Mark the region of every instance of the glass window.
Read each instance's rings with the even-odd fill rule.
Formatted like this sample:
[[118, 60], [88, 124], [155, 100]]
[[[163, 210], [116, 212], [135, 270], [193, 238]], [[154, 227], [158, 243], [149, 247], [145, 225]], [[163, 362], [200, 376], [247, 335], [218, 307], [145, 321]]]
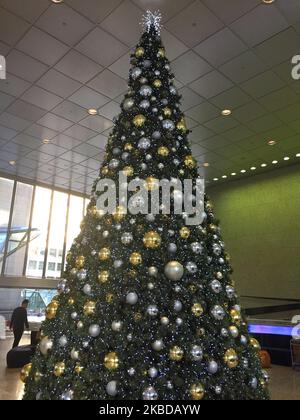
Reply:
[[[54, 268], [57, 263], [62, 263], [62, 258], [57, 255], [59, 250], [63, 249], [64, 245], [66, 224], [66, 220], [68, 199], [68, 195], [61, 192], [55, 191], [53, 197], [53, 204], [51, 222], [50, 226], [49, 245], [48, 243], [49, 250], [55, 250], [55, 257], [48, 252], [48, 263], [54, 263]], [[61, 276], [61, 272], [54, 269], [49, 270], [49, 264], [46, 271], [46, 277], [57, 278]], [[50, 266], [53, 267], [53, 265]]]
[[62, 263], [57, 263], [57, 271], [60, 271], [61, 273], [62, 267]]
[[80, 232], [80, 225], [83, 218], [84, 200], [83, 198], [76, 196], [71, 196], [70, 199], [69, 216], [67, 232], [66, 249], [67, 253], [69, 251], [75, 238], [77, 237]]
[[11, 229], [9, 235], [8, 257], [7, 257], [5, 265], [5, 275], [22, 275], [23, 271], [26, 248], [28, 239], [28, 235], [30, 235], [29, 226], [31, 207], [33, 187], [32, 185], [17, 182], [17, 185], [13, 213]]
[[11, 203], [13, 187], [14, 181], [3, 178], [0, 178], [0, 272], [1, 272], [6, 239], [7, 235], [7, 229], [9, 218]]
[[38, 269], [37, 268], [37, 261], [31, 260], [28, 262], [28, 265], [29, 269], [34, 270]]
[[49, 262], [48, 265], [48, 271], [55, 271], [55, 268], [56, 266], [54, 262]]
[[32, 230], [30, 238], [30, 243], [29, 247], [28, 260], [35, 260], [33, 259], [39, 260], [38, 269], [34, 270], [30, 269], [27, 264], [27, 268], [26, 275], [34, 277], [42, 277], [44, 264], [44, 259], [46, 244], [48, 228], [50, 210], [51, 200], [51, 190], [44, 188], [36, 187], [35, 199], [34, 204], [32, 222]]
[[90, 202], [90, 199], [84, 199], [84, 216], [85, 216], [87, 212], [87, 208]]
[[51, 250], [50, 248], [49, 254], [50, 256], [55, 257], [57, 256], [57, 250], [52, 248]]

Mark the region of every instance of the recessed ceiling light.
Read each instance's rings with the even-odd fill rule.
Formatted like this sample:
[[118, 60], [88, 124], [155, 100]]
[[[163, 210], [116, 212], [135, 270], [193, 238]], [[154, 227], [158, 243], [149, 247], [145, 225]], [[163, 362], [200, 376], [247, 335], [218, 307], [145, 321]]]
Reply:
[[300, 153], [297, 153], [296, 156], [298, 159], [300, 157]]
[[257, 169], [257, 168], [253, 166], [253, 167], [250, 168], [252, 172], [253, 171]]
[[244, 169], [239, 172], [243, 173], [246, 173], [246, 170]]
[[204, 163], [203, 164], [204, 167], [209, 167], [210, 165], [210, 163], [206, 162]]
[[50, 140], [48, 139], [44, 139], [42, 140], [43, 144], [49, 144], [50, 142]]
[[223, 179], [227, 179], [227, 175], [223, 175], [222, 177]]
[[218, 181], [219, 179], [218, 178], [214, 178], [213, 181]]
[[14, 166], [16, 165], [16, 161], [14, 160], [10, 160], [9, 163], [9, 165]]
[[271, 146], [273, 146], [277, 144], [278, 143], [274, 140], [270, 140], [269, 142], [268, 140], [268, 145]]
[[278, 164], [278, 161], [277, 160], [273, 160], [272, 163], [273, 164]]
[[262, 2], [266, 4], [270, 4], [274, 3], [275, 0], [262, 0]]
[[284, 157], [284, 161], [289, 161], [290, 159], [290, 157]]
[[268, 166], [266, 165], [268, 164], [264, 163], [260, 165], [262, 166], [260, 167], [264, 167], [263, 168]]
[[87, 109], [89, 110], [87, 111], [89, 115], [94, 116], [98, 114], [98, 113], [97, 109], [93, 108], [89, 108], [91, 109]]
[[232, 113], [233, 112], [229, 109], [226, 109], [222, 110], [222, 115], [225, 116], [230, 116]]
[[58, 4], [63, 2], [65, 0], [52, 0], [53, 3]]
[[238, 175], [234, 172], [230, 174], [233, 176], [235, 176]]

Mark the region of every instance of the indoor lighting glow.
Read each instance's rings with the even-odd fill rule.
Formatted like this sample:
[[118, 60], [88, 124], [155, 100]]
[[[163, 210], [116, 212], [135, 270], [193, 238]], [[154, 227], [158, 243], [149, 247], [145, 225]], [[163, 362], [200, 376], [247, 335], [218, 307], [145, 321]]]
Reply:
[[300, 157], [300, 153], [297, 153], [296, 156], [298, 159]]
[[43, 144], [49, 144], [50, 142], [50, 140], [48, 139], [43, 139], [42, 143], [43, 141]]
[[205, 167], [209, 167], [211, 165], [207, 162], [206, 162], [202, 165]]
[[15, 160], [11, 160], [10, 162], [9, 160], [9, 165], [14, 166], [16, 165], [16, 161]]
[[52, 0], [53, 3], [58, 4], [63, 2], [65, 0]]
[[284, 161], [289, 161], [291, 159], [288, 157], [284, 157]]
[[250, 168], [252, 172], [253, 171], [257, 169], [257, 168], [253, 166], [253, 167]]
[[272, 163], [273, 164], [278, 164], [278, 161], [277, 160], [273, 160]]
[[269, 142], [268, 140], [268, 145], [271, 146], [273, 146], [277, 144], [278, 143], [274, 140], [270, 140]]
[[246, 170], [242, 169], [244, 170], [239, 171], [242, 173], [246, 173]]
[[274, 3], [275, 0], [262, 0], [262, 2], [266, 4], [270, 4]]
[[222, 177], [223, 179], [227, 179], [227, 175], [223, 175]]
[[98, 113], [97, 109], [93, 108], [89, 108], [91, 109], [88, 109], [88, 114], [92, 116], [94, 116], [98, 114]]
[[214, 178], [213, 181], [218, 181], [219, 179], [218, 178]]
[[264, 163], [260, 165], [262, 166], [260, 167], [264, 167], [263, 168], [268, 166], [266, 165], [268, 164]]
[[222, 115], [225, 116], [230, 116], [232, 113], [233, 112], [229, 109], [225, 109], [222, 111]]
[[238, 175], [234, 172], [230, 174], [233, 176], [235, 176]]

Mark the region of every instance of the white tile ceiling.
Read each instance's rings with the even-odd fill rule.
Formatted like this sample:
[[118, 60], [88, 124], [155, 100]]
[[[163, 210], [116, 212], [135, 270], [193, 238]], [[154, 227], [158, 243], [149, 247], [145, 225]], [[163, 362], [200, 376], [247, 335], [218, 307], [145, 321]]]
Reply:
[[[204, 170], [208, 180], [245, 169], [255, 166], [291, 155], [291, 164], [296, 162], [295, 154], [300, 152], [300, 83], [291, 79], [291, 57], [300, 53], [300, 0], [277, 0], [271, 5], [262, 4], [262, 0], [108, 0], [66, 0], [61, 4], [54, 4], [49, 0], [0, 0], [0, 53], [7, 59], [7, 80], [0, 80], [0, 173], [14, 175], [82, 193], [88, 194], [101, 162], [113, 119], [119, 112], [119, 105], [126, 90], [131, 48], [139, 41], [141, 15], [146, 8], [162, 10], [164, 26], [162, 35], [176, 78], [176, 84], [183, 96], [182, 107], [193, 130], [190, 135], [193, 151], [201, 164], [208, 161], [211, 165]], [[97, 108], [100, 114], [94, 118], [87, 114], [87, 108]], [[220, 115], [221, 110], [228, 108], [233, 110], [232, 116], [225, 118]], [[269, 139], [277, 140], [277, 146], [271, 147], [266, 144]], [[15, 160], [17, 164], [10, 167], [9, 160]], [[42, 139], [49, 139], [51, 144], [43, 144]]]

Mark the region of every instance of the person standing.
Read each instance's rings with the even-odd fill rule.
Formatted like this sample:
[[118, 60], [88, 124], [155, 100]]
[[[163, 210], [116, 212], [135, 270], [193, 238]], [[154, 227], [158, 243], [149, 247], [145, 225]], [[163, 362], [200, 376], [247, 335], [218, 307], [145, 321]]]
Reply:
[[20, 307], [16, 308], [13, 313], [10, 324], [10, 329], [13, 330], [14, 336], [14, 340], [12, 348], [18, 347], [20, 341], [24, 332], [24, 330], [25, 326], [29, 330], [29, 326], [27, 316], [27, 310], [29, 302], [26, 298], [22, 303]]

